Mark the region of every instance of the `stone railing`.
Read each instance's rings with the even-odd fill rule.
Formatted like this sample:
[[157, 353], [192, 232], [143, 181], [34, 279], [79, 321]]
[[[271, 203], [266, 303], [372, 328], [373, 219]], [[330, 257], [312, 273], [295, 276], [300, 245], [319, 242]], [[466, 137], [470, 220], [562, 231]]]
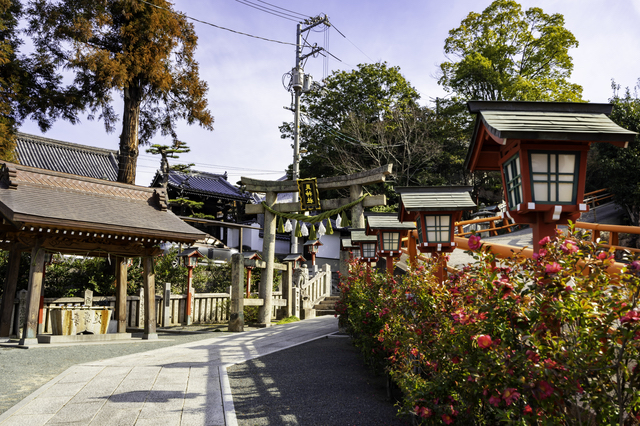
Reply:
[[294, 276], [294, 285], [300, 289], [301, 307], [301, 319], [313, 318], [315, 314], [314, 306], [321, 302], [324, 298], [331, 295], [332, 279], [331, 268], [329, 264], [324, 264], [319, 272], [309, 279], [309, 272], [304, 264], [302, 268], [296, 269]]

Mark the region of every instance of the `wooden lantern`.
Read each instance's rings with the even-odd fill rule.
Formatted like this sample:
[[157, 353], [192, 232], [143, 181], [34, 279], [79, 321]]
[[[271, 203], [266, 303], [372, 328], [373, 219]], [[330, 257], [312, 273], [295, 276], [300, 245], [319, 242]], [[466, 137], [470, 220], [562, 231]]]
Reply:
[[359, 257], [362, 262], [373, 263], [378, 261], [377, 237], [374, 235], [367, 235], [364, 229], [351, 229], [351, 243], [359, 246]]
[[320, 246], [324, 245], [319, 241], [321, 240], [310, 240], [306, 242], [305, 241], [304, 246], [307, 247], [308, 252], [311, 256], [312, 264], [312, 266], [315, 265], [316, 257], [320, 247]]
[[393, 274], [393, 258], [401, 256], [401, 246], [402, 238], [406, 237], [409, 232], [415, 229], [415, 223], [411, 222], [399, 222], [397, 213], [369, 213], [367, 216], [367, 228], [366, 233], [369, 235], [376, 235], [378, 239], [378, 249], [377, 254], [382, 257], [386, 258], [388, 272]]
[[187, 287], [186, 316], [186, 321], [187, 325], [191, 325], [193, 316], [192, 315], [192, 298], [191, 296], [193, 291], [192, 286], [192, 279], [193, 269], [197, 264], [199, 258], [204, 258], [205, 256], [200, 253], [197, 247], [193, 247], [182, 251], [177, 257], [181, 258], [182, 264], [188, 268]]
[[472, 188], [467, 186], [444, 186], [440, 187], [407, 187], [395, 188], [400, 195], [400, 210], [397, 217], [400, 222], [415, 222], [418, 237], [417, 246], [420, 251], [429, 253], [450, 252], [455, 249], [454, 234], [454, 223], [460, 220], [464, 210], [476, 210], [476, 205], [471, 198], [469, 193]]
[[508, 216], [517, 223], [530, 224], [533, 231], [534, 251], [539, 249], [539, 241], [546, 236], [555, 237], [556, 226], [577, 220], [582, 212], [589, 210], [583, 201], [586, 176], [587, 153], [592, 142], [606, 142], [624, 148], [637, 134], [617, 126], [606, 116], [611, 113], [612, 105], [608, 104], [529, 102], [468, 101], [469, 112], [477, 115], [475, 128], [465, 164], [470, 171], [501, 171]]

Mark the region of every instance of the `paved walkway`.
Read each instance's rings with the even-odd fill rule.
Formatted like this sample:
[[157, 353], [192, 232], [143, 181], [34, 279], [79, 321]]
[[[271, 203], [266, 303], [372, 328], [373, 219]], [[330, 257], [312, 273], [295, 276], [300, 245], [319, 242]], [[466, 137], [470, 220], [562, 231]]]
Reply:
[[332, 316], [319, 318], [242, 333], [228, 335], [111, 359], [80, 364], [70, 368], [0, 416], [0, 425], [53, 425], [57, 424], [98, 425], [220, 425], [233, 426], [237, 424], [226, 368], [230, 366], [322, 337], [338, 330], [337, 319]]

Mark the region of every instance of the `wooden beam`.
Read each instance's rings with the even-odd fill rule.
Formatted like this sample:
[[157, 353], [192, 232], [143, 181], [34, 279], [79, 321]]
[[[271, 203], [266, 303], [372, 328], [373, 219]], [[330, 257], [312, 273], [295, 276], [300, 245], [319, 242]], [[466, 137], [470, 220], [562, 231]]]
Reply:
[[[350, 198], [344, 198], [340, 199], [335, 199], [321, 200], [321, 206], [324, 211], [336, 209], [351, 202]], [[382, 195], [375, 195], [366, 197], [363, 201], [363, 207], [369, 207], [386, 205], [386, 197], [383, 193]], [[274, 205], [273, 209], [279, 212], [286, 213], [300, 212], [300, 203], [282, 203]], [[260, 204], [249, 204], [245, 206], [245, 214], [264, 214], [264, 207]]]
[[[326, 190], [347, 188], [353, 185], [367, 185], [385, 182], [386, 176], [390, 174], [393, 166], [390, 164], [374, 169], [348, 175], [317, 179], [318, 190]], [[247, 191], [254, 192], [273, 192], [277, 193], [286, 192], [298, 192], [297, 182], [292, 180], [286, 181], [275, 181], [259, 180], [245, 177], [241, 177], [240, 183], [245, 186]]]

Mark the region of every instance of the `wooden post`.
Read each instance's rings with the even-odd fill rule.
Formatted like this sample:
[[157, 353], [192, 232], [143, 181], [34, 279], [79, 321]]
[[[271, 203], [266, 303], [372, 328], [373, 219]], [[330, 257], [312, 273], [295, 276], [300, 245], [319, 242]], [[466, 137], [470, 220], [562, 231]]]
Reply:
[[[0, 308], [0, 342], [4, 342], [8, 341], [11, 334], [11, 320], [13, 311], [19, 272], [21, 253], [17, 246], [14, 246], [9, 253], [8, 266], [3, 289], [2, 304]], [[18, 315], [16, 311], [16, 319]]]
[[126, 313], [127, 305], [127, 258], [117, 257], [116, 260], [116, 295], [115, 318], [117, 321], [117, 333], [125, 333], [127, 325], [127, 311]]
[[192, 285], [193, 267], [189, 266], [188, 268], [187, 287], [187, 293], [186, 308], [185, 317], [186, 325], [191, 325], [193, 321], [192, 306], [192, 291], [193, 293]]
[[394, 271], [394, 259], [392, 256], [388, 256], [387, 258], [386, 256], [386, 266], [387, 272], [391, 275], [393, 275]]
[[144, 264], [144, 273], [143, 271], [144, 279], [144, 299], [145, 305], [144, 330], [143, 339], [149, 340], [153, 340], [158, 338], [156, 331], [156, 323], [155, 284], [155, 275], [153, 269], [153, 256], [145, 256], [143, 260]]
[[292, 295], [293, 269], [293, 262], [286, 262], [287, 269], [282, 273], [282, 291], [283, 297], [287, 302], [285, 309], [285, 317], [289, 317], [293, 315], [293, 311], [292, 302], [293, 304]]
[[408, 246], [409, 262], [412, 268], [415, 268], [417, 265], [417, 231], [410, 231], [408, 237], [409, 238], [407, 242]]
[[[351, 216], [352, 228], [357, 228], [361, 229], [365, 228], [364, 211], [363, 203], [359, 203], [351, 208]], [[355, 201], [360, 198], [363, 194], [362, 185], [350, 185], [350, 197], [351, 201]]]
[[[274, 270], [275, 242], [276, 220], [276, 216], [267, 210], [264, 213], [263, 255], [266, 262], [266, 266], [262, 273], [259, 294], [264, 303], [258, 310], [258, 322], [261, 327], [269, 327], [271, 324], [272, 302], [272, 293]], [[277, 199], [277, 192], [266, 192], [265, 202], [269, 207], [273, 207]]]
[[20, 341], [20, 345], [32, 345], [38, 343], [37, 336], [38, 318], [39, 312], [40, 298], [42, 291], [42, 277], [44, 268], [45, 252], [41, 247], [42, 241], [38, 240], [32, 250], [30, 261], [30, 273], [28, 290], [27, 309], [27, 314], [22, 337]]
[[230, 292], [231, 294], [230, 309], [229, 324], [228, 329], [232, 332], [239, 332], [244, 331], [244, 299], [243, 295], [244, 273], [244, 257], [242, 253], [237, 253], [232, 255], [231, 264], [231, 280], [232, 284]]
[[166, 282], [164, 286], [163, 299], [163, 304], [162, 323], [163, 327], [168, 327], [171, 323], [171, 284]]

